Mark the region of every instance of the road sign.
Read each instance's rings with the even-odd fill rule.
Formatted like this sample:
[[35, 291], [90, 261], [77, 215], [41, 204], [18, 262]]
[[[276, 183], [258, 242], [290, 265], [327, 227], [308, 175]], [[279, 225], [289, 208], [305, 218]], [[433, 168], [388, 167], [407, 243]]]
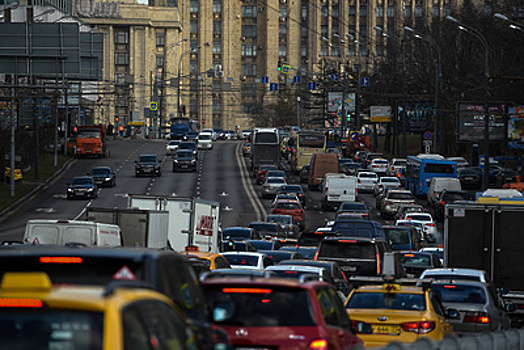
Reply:
[[149, 109], [155, 111], [158, 109], [158, 105], [157, 102], [152, 101], [151, 103], [150, 101]]
[[283, 64], [282, 67], [282, 73], [287, 74], [289, 74], [290, 70], [290, 65], [286, 64]]
[[331, 76], [331, 80], [334, 81], [338, 81], [339, 79], [339, 75], [337, 74], [332, 74]]
[[432, 140], [423, 140], [424, 148], [425, 148], [425, 152], [426, 154], [430, 154], [431, 152]]
[[268, 76], [263, 76], [262, 79], [262, 83], [269, 83], [269, 79]]
[[277, 91], [278, 89], [278, 84], [276, 83], [270, 83], [270, 91]]
[[365, 86], [366, 87], [370, 85], [370, 78], [368, 77], [363, 77], [365, 78], [361, 78], [361, 86]]
[[424, 132], [423, 136], [424, 140], [432, 140], [432, 135], [431, 131], [427, 131], [425, 132]]
[[309, 82], [308, 85], [308, 90], [316, 90], [316, 82]]
[[350, 131], [349, 136], [350, 140], [354, 142], [360, 134], [360, 132], [358, 131]]
[[205, 125], [205, 119], [202, 119], [202, 125]]
[[300, 83], [301, 81], [301, 77], [299, 76], [294, 76], [293, 79], [293, 83]]

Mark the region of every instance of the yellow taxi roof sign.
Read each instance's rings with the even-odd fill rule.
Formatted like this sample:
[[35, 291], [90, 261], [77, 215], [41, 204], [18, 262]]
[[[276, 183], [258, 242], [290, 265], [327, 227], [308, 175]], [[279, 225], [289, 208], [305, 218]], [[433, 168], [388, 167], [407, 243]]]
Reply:
[[398, 284], [392, 284], [388, 283], [383, 285], [382, 290], [386, 292], [400, 292], [401, 290], [401, 286]]
[[51, 289], [52, 285], [51, 281], [48, 275], [44, 272], [6, 272], [3, 277], [1, 285], [1, 289], [2, 293], [7, 292], [23, 291], [40, 292], [47, 292]]

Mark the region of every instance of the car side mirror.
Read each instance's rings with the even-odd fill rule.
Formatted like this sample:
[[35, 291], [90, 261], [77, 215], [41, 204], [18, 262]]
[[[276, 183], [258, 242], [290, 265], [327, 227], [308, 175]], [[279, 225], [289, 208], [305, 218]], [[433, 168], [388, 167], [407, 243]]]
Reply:
[[460, 314], [458, 310], [453, 308], [448, 308], [446, 311], [446, 317], [452, 319], [458, 319], [460, 316]]
[[509, 292], [506, 288], [502, 287], [500, 288], [498, 288], [498, 292], [500, 295], [504, 295], [508, 293]]
[[504, 305], [504, 310], [507, 312], [515, 312], [516, 310], [516, 305], [513, 303], [511, 302], [509, 302]]
[[134, 163], [138, 163], [137, 159], [136, 161], [135, 159]]

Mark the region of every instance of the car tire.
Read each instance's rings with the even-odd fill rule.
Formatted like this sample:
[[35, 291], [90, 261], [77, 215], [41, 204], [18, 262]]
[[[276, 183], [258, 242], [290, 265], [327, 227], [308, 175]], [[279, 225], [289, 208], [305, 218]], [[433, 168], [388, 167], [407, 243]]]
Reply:
[[161, 176], [161, 172], [158, 172], [156, 176], [159, 177]]

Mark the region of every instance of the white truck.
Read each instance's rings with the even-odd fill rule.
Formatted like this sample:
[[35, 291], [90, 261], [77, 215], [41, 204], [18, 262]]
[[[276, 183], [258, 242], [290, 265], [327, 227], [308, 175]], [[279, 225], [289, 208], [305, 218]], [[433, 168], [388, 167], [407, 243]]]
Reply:
[[114, 224], [118, 225], [122, 230], [122, 236], [123, 246], [130, 247], [165, 248], [169, 247], [168, 238], [168, 231], [169, 213], [166, 211], [148, 210], [133, 208], [112, 208], [88, 207], [86, 211], [87, 220], [101, 223]]
[[87, 221], [69, 220], [46, 220], [36, 219], [27, 221], [25, 228], [23, 242], [27, 244], [50, 244], [55, 245], [78, 244], [89, 246], [122, 246], [122, 241], [121, 228], [117, 225]]
[[171, 247], [178, 252], [184, 251], [188, 247], [198, 246], [199, 251], [218, 253], [220, 245], [219, 228], [219, 214], [220, 204], [217, 202], [195, 198], [186, 198], [163, 196], [133, 195], [129, 195], [128, 203], [128, 207], [135, 208], [166, 211], [169, 213], [168, 234], [168, 240]]
[[321, 205], [323, 210], [326, 210], [339, 207], [344, 202], [354, 202], [358, 200], [357, 181], [357, 177], [339, 173], [326, 173], [321, 186], [322, 195], [321, 196]]

